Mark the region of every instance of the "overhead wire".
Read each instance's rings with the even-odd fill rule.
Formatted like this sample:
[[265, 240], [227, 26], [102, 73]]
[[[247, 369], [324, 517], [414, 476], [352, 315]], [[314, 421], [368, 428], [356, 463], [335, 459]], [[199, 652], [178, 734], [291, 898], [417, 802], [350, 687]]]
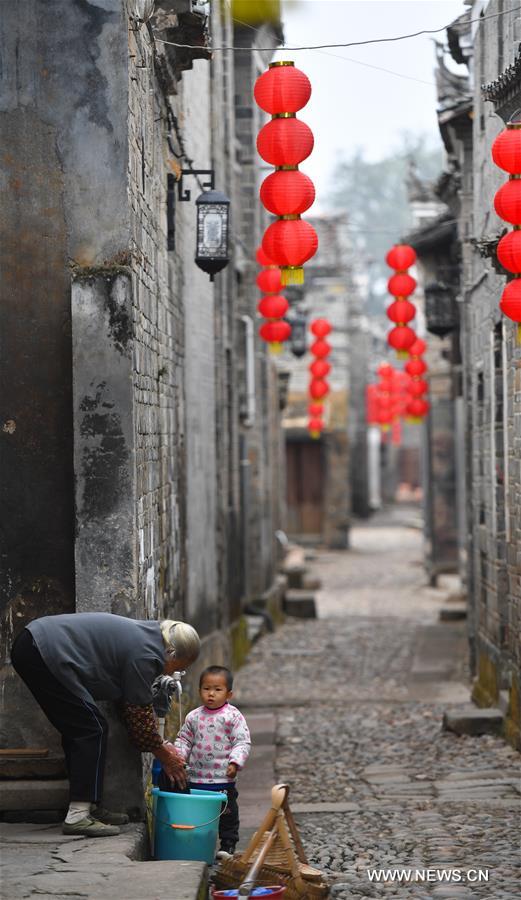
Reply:
[[[365, 67], [380, 71], [399, 77], [429, 86], [436, 86], [434, 82], [430, 82], [407, 75], [379, 66], [350, 58], [337, 54], [327, 52], [327, 51], [318, 49], [317, 52], [323, 55], [342, 60]], [[261, 29], [234, 17], [234, 21], [259, 33]], [[286, 49], [283, 46], [281, 49]]]
[[[445, 31], [455, 23], [451, 22], [441, 27], [434, 29], [423, 29], [416, 32], [399, 35], [391, 37], [375, 38], [359, 41], [301, 46], [283, 46], [258, 47], [250, 48], [241, 46], [227, 45], [206, 48], [212, 52], [223, 51], [250, 52], [275, 52], [281, 49], [293, 52], [308, 50], [318, 50], [362, 46], [401, 41], [424, 35], [435, 34]], [[521, 10], [521, 5], [509, 9], [487, 15], [482, 15], [474, 19], [469, 19], [467, 25], [479, 23]], [[200, 45], [194, 45], [169, 41], [155, 37], [157, 42], [185, 49], [200, 49]]]

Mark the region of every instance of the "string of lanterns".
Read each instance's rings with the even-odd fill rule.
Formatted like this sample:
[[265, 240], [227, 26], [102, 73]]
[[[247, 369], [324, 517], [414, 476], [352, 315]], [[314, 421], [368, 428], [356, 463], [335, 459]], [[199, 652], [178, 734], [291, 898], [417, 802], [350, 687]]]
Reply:
[[280, 293], [282, 286], [280, 271], [271, 261], [261, 246], [256, 253], [256, 260], [263, 267], [256, 278], [256, 282], [263, 295], [257, 306], [258, 311], [266, 320], [259, 330], [260, 337], [267, 342], [272, 353], [280, 353], [282, 345], [291, 335], [291, 326], [283, 318], [289, 308], [288, 300]]
[[427, 396], [429, 383], [423, 378], [428, 368], [423, 358], [427, 348], [425, 341], [416, 337], [415, 332], [406, 324], [414, 319], [415, 307], [407, 298], [412, 294], [416, 286], [416, 281], [406, 270], [416, 262], [416, 254], [413, 247], [403, 244], [392, 246], [386, 257], [386, 263], [396, 272], [388, 281], [389, 292], [396, 298], [387, 311], [389, 318], [396, 323], [388, 337], [389, 344], [399, 351], [398, 357], [409, 357], [402, 372], [386, 362], [380, 364], [377, 370], [378, 383], [368, 385], [366, 393], [366, 418], [368, 424], [379, 426], [384, 436], [393, 429], [393, 439], [399, 440], [399, 423], [403, 419], [412, 424], [421, 423], [429, 412], [430, 406]]
[[415, 316], [416, 311], [414, 304], [407, 299], [414, 291], [416, 287], [416, 280], [406, 271], [416, 262], [416, 254], [413, 248], [408, 245], [400, 244], [391, 248], [386, 257], [386, 261], [389, 267], [396, 272], [388, 279], [388, 291], [395, 298], [386, 311], [390, 320], [395, 323], [395, 327], [388, 334], [388, 344], [395, 349], [399, 358], [403, 358], [416, 338], [415, 332], [407, 325]]
[[425, 396], [428, 391], [428, 384], [421, 376], [427, 372], [428, 368], [422, 357], [427, 348], [426, 342], [421, 339], [416, 339], [409, 349], [409, 360], [405, 365], [404, 369], [410, 380], [408, 387], [410, 398], [406, 408], [406, 412], [408, 419], [411, 423], [421, 423], [430, 409], [430, 405]]
[[333, 329], [330, 323], [326, 318], [319, 318], [312, 321], [310, 325], [310, 330], [315, 339], [310, 348], [310, 352], [315, 358], [309, 367], [311, 377], [309, 387], [310, 403], [308, 407], [309, 420], [308, 427], [310, 436], [315, 439], [320, 437], [324, 426], [323, 417], [323, 407], [324, 401], [330, 391], [329, 382], [325, 379], [331, 370], [331, 365], [327, 360], [332, 348], [330, 343], [326, 339]]
[[509, 174], [509, 179], [496, 193], [494, 199], [494, 208], [499, 217], [513, 226], [513, 230], [502, 237], [497, 246], [497, 257], [502, 266], [515, 277], [505, 285], [500, 302], [501, 312], [516, 323], [518, 327], [517, 334], [518, 342], [521, 342], [521, 138], [521, 122], [509, 122], [506, 128], [496, 138], [492, 147], [492, 157], [495, 164], [501, 169]]
[[262, 246], [267, 255], [281, 270], [282, 285], [302, 284], [304, 280], [303, 264], [315, 254], [318, 246], [317, 234], [311, 225], [301, 219], [301, 214], [310, 208], [316, 196], [312, 180], [298, 169], [299, 164], [311, 154], [314, 143], [313, 134], [308, 125], [296, 117], [296, 113], [307, 104], [311, 94], [311, 85], [306, 75], [294, 66], [293, 61], [274, 62], [255, 82], [254, 97], [259, 107], [273, 117], [260, 131], [257, 138], [257, 149], [262, 159], [275, 167], [275, 171], [266, 177], [260, 189], [260, 199], [267, 210], [277, 217], [276, 221], [269, 225], [264, 234]]

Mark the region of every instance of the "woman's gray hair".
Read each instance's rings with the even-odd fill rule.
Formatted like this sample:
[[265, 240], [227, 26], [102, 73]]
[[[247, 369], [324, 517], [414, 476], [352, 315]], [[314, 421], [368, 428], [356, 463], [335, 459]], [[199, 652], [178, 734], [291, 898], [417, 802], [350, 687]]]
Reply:
[[196, 660], [200, 651], [200, 639], [196, 630], [190, 625], [183, 622], [172, 620], [165, 620], [160, 623], [161, 631], [165, 645], [167, 655], [182, 660], [192, 662]]

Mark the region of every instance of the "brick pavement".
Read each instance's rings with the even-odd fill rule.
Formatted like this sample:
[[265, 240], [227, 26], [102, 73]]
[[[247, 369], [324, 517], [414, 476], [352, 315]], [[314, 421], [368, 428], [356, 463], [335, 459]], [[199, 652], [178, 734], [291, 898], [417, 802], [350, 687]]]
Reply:
[[[395, 511], [353, 529], [351, 551], [319, 552], [310, 564], [312, 574], [322, 578], [317, 620], [290, 621], [257, 644], [236, 680], [236, 700], [247, 716], [274, 715], [274, 777], [290, 783], [292, 802], [311, 861], [331, 875], [337, 898], [390, 896], [425, 898], [493, 897], [498, 899], [519, 897], [519, 827], [521, 756], [496, 736], [462, 737], [441, 730], [442, 712], [469, 700], [465, 622], [439, 622], [439, 611], [446, 601], [446, 592], [428, 587], [422, 565], [422, 535]], [[370, 883], [366, 869], [373, 867], [489, 869], [489, 882], [448, 884], [437, 882]], [[255, 771], [243, 775], [242, 806], [250, 826], [263, 812], [257, 783], [254, 803], [250, 803], [249, 784], [255, 783]]]

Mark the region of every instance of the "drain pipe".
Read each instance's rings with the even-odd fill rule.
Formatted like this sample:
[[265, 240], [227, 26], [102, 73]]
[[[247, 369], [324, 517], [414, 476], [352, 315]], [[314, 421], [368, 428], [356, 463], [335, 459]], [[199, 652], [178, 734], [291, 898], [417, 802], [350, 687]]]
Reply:
[[242, 422], [243, 426], [249, 428], [253, 426], [255, 422], [256, 408], [255, 385], [255, 354], [254, 331], [254, 323], [250, 316], [244, 315], [240, 317], [244, 325], [245, 333], [245, 352], [246, 412]]

